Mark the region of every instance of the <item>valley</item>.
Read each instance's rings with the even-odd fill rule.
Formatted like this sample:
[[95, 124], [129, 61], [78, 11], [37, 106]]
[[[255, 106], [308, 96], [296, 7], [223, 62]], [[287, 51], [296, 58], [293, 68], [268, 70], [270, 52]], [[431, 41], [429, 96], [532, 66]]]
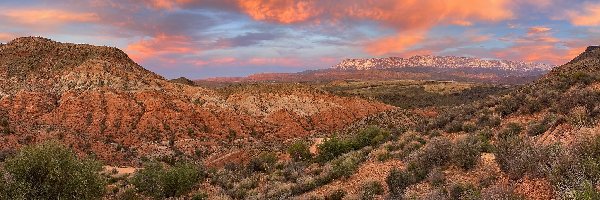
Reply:
[[[54, 160], [48, 149], [71, 159], [92, 159], [95, 163], [76, 168], [97, 170], [91, 175], [102, 191], [94, 196], [105, 199], [158, 199], [169, 198], [198, 199], [531, 199], [566, 198], [586, 194], [598, 186], [598, 155], [600, 100], [600, 47], [590, 47], [569, 63], [556, 67], [521, 62], [468, 60], [504, 66], [493, 71], [473, 65], [467, 72], [460, 67], [432, 71], [424, 66], [402, 67], [349, 68], [351, 61], [345, 61], [341, 68], [291, 74], [265, 74], [239, 78], [220, 78], [193, 81], [184, 77], [170, 81], [138, 65], [126, 54], [117, 48], [55, 42], [46, 38], [24, 37], [0, 46], [0, 155], [1, 169], [13, 172], [32, 158]], [[0, 198], [16, 194], [14, 174], [0, 170], [0, 179], [9, 186], [0, 191]], [[459, 57], [440, 57], [454, 61]], [[410, 59], [434, 58], [425, 56]]]

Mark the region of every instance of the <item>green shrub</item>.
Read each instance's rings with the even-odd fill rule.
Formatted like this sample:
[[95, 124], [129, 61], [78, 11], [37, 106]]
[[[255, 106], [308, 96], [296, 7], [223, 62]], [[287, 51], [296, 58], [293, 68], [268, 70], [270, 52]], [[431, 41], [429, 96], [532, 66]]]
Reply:
[[267, 172], [271, 170], [276, 163], [278, 159], [276, 154], [272, 152], [262, 152], [257, 156], [252, 158], [248, 164], [247, 169], [251, 172]]
[[588, 85], [596, 80], [597, 80], [597, 78], [591, 75], [584, 72], [579, 71], [572, 74], [571, 75], [571, 79], [572, 83], [580, 83], [586, 85]]
[[370, 127], [363, 130], [359, 131], [359, 133], [353, 137], [349, 139], [341, 139], [334, 136], [330, 139], [326, 139], [322, 144], [318, 146], [319, 153], [316, 158], [318, 162], [324, 163], [352, 150], [358, 150], [365, 147], [370, 146], [378, 145], [387, 141], [390, 137], [390, 133], [377, 127]]
[[456, 120], [453, 121], [447, 124], [444, 128], [446, 132], [450, 133], [454, 133], [463, 131], [463, 125], [460, 121]]
[[326, 200], [341, 200], [346, 196], [346, 192], [345, 191], [341, 189], [337, 189], [328, 194], [323, 198]]
[[296, 141], [289, 147], [287, 151], [288, 153], [294, 161], [304, 161], [309, 160], [313, 157], [309, 149], [309, 145], [302, 141]]
[[351, 146], [345, 141], [334, 136], [332, 138], [324, 140], [322, 144], [318, 145], [318, 152], [317, 161], [323, 163], [331, 160], [351, 150]]
[[384, 189], [382, 184], [380, 182], [376, 181], [370, 181], [361, 185], [360, 192], [360, 199], [365, 200], [371, 200], [375, 198], [375, 196], [380, 195], [381, 195], [384, 193]]
[[414, 176], [406, 171], [405, 170], [401, 170], [394, 168], [396, 169], [392, 169], [392, 170], [386, 178], [386, 183], [388, 187], [390, 194], [391, 198], [402, 198], [402, 197], [404, 193], [405, 189], [416, 182]]
[[463, 123], [462, 128], [462, 130], [468, 133], [469, 133], [473, 132], [477, 130], [477, 128], [475, 124], [470, 122], [465, 122], [467, 123]]
[[386, 141], [387, 141], [390, 136], [390, 133], [377, 127], [368, 127], [368, 128], [361, 130], [357, 135], [352, 138], [350, 142], [353, 149], [356, 150], [360, 149], [367, 146], [371, 146], [378, 145]]
[[432, 168], [438, 166], [442, 166], [446, 164], [449, 159], [449, 153], [451, 150], [452, 145], [447, 139], [443, 138], [434, 138], [421, 149], [410, 156], [409, 161], [415, 164], [415, 165], [419, 165], [427, 169], [427, 171]]
[[528, 125], [527, 130], [527, 134], [530, 136], [536, 136], [542, 134], [547, 131], [550, 127], [550, 123], [551, 119], [550, 117], [547, 117], [542, 120], [538, 122], [532, 122]]
[[515, 123], [509, 123], [505, 129], [499, 134], [499, 138], [502, 139], [504, 139], [519, 135], [523, 129], [519, 124]]
[[470, 184], [452, 184], [448, 189], [448, 193], [449, 199], [471, 200], [476, 200], [481, 199], [481, 191], [480, 191], [474, 186]]
[[586, 182], [582, 184], [582, 186], [577, 190], [573, 191], [574, 199], [577, 200], [596, 200], [600, 199], [600, 193], [591, 183], [587, 182]]
[[522, 97], [518, 96], [507, 96], [502, 99], [500, 103], [496, 108], [496, 112], [500, 113], [501, 116], [507, 116], [511, 114], [516, 112], [520, 107], [522, 102]]
[[7, 186], [5, 182], [6, 182], [4, 176], [4, 172], [0, 167], [0, 199], [9, 199], [8, 196], [6, 189], [7, 189]]
[[480, 142], [476, 136], [472, 135], [469, 135], [466, 137], [458, 140], [453, 146], [450, 152], [450, 157], [452, 160], [453, 164], [466, 170], [472, 169], [476, 164], [480, 156], [480, 151], [481, 153], [482, 146]]
[[196, 184], [200, 181], [203, 175], [198, 167], [192, 164], [184, 163], [179, 163], [175, 166], [165, 169], [162, 164], [154, 162], [145, 164], [144, 169], [137, 171], [131, 181], [132, 183], [140, 192], [158, 199], [172, 197], [177, 197], [186, 194], [191, 191]]
[[207, 200], [209, 199], [207, 194], [205, 193], [197, 193], [199, 194], [195, 194], [192, 198], [192, 200]]
[[366, 161], [366, 154], [365, 154], [361, 152], [352, 152], [349, 154], [345, 154], [348, 156], [344, 156], [336, 159], [331, 162], [332, 168], [331, 173], [332, 179], [335, 179], [341, 177], [348, 177], [352, 175], [358, 168], [361, 162], [362, 163], [365, 159]]
[[72, 151], [61, 145], [55, 142], [48, 142], [39, 145], [24, 147], [15, 157], [7, 159], [4, 165], [8, 179], [5, 184], [6, 195], [11, 199], [98, 199], [104, 194], [106, 180], [99, 174], [103, 167], [99, 163], [92, 160], [84, 160], [78, 159]]

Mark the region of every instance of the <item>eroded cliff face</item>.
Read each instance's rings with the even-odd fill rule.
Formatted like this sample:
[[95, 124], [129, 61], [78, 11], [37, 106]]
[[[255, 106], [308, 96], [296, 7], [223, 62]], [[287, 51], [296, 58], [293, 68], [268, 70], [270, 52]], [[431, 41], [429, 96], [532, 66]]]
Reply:
[[225, 95], [208, 89], [170, 82], [136, 64], [121, 51], [115, 48], [59, 43], [41, 38], [20, 38], [0, 47], [0, 123], [0, 141], [2, 150], [10, 150], [28, 144], [54, 139], [71, 146], [80, 154], [94, 155], [108, 164], [137, 164], [142, 157], [160, 157], [182, 154], [189, 156], [206, 157], [213, 154], [226, 153], [231, 145], [243, 146], [256, 141], [280, 141], [316, 133], [335, 131], [361, 118], [390, 109], [388, 105], [366, 101], [362, 99], [338, 97], [315, 89], [291, 85], [286, 87], [264, 85], [260, 90], [238, 90]]

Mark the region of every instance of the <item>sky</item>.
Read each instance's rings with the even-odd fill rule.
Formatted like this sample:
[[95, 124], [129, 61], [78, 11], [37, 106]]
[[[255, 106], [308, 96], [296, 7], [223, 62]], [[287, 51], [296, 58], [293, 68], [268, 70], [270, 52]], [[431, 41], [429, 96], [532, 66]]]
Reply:
[[358, 58], [424, 55], [446, 55], [527, 61], [560, 65], [575, 57], [589, 45], [600, 45], [600, 1], [564, 0], [318, 0], [39, 0], [0, 0], [0, 42], [5, 43], [17, 37], [28, 36], [40, 36], [62, 42], [81, 43], [118, 47], [128, 53], [130, 57], [144, 67], [168, 78], [183, 76], [194, 79], [228, 76], [243, 76], [256, 73], [271, 72], [293, 72], [331, 67], [345, 58]]

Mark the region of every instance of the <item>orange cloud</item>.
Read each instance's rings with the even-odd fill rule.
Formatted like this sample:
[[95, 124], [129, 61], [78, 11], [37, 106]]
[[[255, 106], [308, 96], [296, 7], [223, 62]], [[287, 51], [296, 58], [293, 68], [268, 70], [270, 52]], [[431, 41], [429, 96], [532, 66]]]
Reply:
[[496, 57], [504, 59], [517, 60], [521, 60], [531, 62], [544, 62], [559, 65], [565, 63], [576, 56], [585, 49], [584, 43], [587, 43], [580, 39], [573, 39], [566, 41], [562, 41], [552, 36], [549, 28], [541, 28], [531, 27], [526, 36], [515, 38], [504, 38], [504, 42], [512, 42], [514, 45], [510, 47], [492, 52]]
[[571, 23], [577, 26], [599, 26], [600, 24], [600, 3], [596, 4], [584, 4], [584, 10], [582, 11], [568, 11], [567, 15]]
[[388, 37], [386, 38], [380, 39], [370, 44], [366, 47], [366, 51], [376, 55], [380, 55], [388, 53], [392, 51], [395, 52], [399, 52], [403, 51], [408, 47], [412, 46], [424, 40], [425, 38], [425, 34], [421, 32], [416, 33], [401, 33], [395, 36]]
[[83, 13], [66, 11], [62, 10], [42, 9], [1, 9], [0, 15], [9, 18], [18, 23], [21, 23], [35, 25], [53, 25], [72, 22], [96, 22], [100, 20], [99, 16], [94, 13]]
[[319, 9], [314, 0], [313, 1], [279, 0], [239, 0], [238, 3], [240, 8], [246, 12], [251, 17], [256, 20], [260, 20], [273, 21], [287, 24], [305, 21], [319, 14], [324, 10]]
[[238, 0], [239, 8], [255, 20], [269, 21], [286, 24], [294, 23], [311, 22], [319, 23], [324, 22], [329, 22], [333, 23], [345, 20], [365, 20], [378, 22], [384, 26], [399, 31], [396, 35], [386, 37], [376, 41], [370, 41], [365, 48], [368, 53], [381, 54], [403, 51], [425, 39], [426, 32], [434, 26], [441, 24], [448, 24], [464, 26], [470, 26], [477, 21], [495, 22], [512, 18], [514, 15], [510, 8], [511, 0], [458, 0], [450, 1], [428, 0], [379, 0], [375, 1], [349, 0], [339, 2], [308, 0]]
[[546, 33], [552, 30], [552, 28], [540, 26], [536, 26], [534, 27], [530, 27], [528, 30], [528, 34], [533, 34]]
[[152, 57], [168, 54], [191, 54], [201, 52], [198, 48], [194, 47], [194, 43], [190, 37], [184, 36], [175, 36], [163, 34], [159, 34], [159, 35], [150, 39], [143, 39], [137, 42], [128, 45], [126, 49], [130, 54], [134, 60], [139, 61]]
[[554, 45], [548, 44], [539, 44], [531, 43], [527, 44], [518, 45], [505, 49], [495, 52], [494, 55], [499, 58], [506, 59], [517, 60], [521, 60], [529, 62], [543, 62], [550, 63], [558, 65], [563, 64], [567, 62], [575, 57], [586, 48], [582, 47], [575, 47], [571, 48], [567, 47], [558, 47]]

